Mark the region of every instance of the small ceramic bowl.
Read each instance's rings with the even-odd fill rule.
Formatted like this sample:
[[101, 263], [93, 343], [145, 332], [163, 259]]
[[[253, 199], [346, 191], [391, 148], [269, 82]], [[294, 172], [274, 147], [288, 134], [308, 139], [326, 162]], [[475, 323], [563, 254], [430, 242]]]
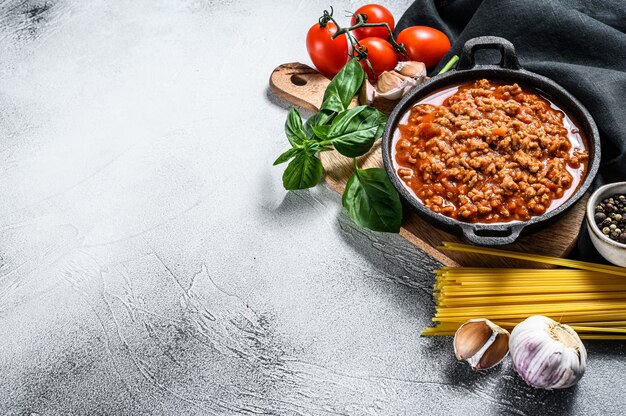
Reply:
[[626, 194], [626, 182], [619, 182], [602, 186], [593, 193], [587, 202], [586, 219], [590, 237], [593, 244], [598, 251], [605, 259], [614, 264], [622, 267], [626, 267], [626, 244], [617, 242], [604, 235], [600, 229], [596, 224], [594, 219], [595, 209], [596, 205], [606, 198], [618, 194]]

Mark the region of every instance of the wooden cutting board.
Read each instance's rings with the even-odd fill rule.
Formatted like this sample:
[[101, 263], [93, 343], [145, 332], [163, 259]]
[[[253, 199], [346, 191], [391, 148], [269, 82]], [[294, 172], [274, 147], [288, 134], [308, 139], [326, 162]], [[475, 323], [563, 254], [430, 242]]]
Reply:
[[[465, 253], [441, 251], [436, 248], [444, 241], [462, 242], [461, 238], [434, 227], [409, 210], [405, 210], [404, 218], [400, 234], [410, 242], [445, 265], [454, 266], [521, 267], [552, 267], [531, 262]], [[326, 87], [330, 81], [315, 70], [301, 63], [282, 64], [274, 70], [270, 78], [270, 89], [276, 96], [297, 106], [312, 112], [318, 111]], [[588, 193], [558, 221], [540, 231], [520, 238], [516, 243], [501, 248], [564, 258], [572, 249], [578, 238], [585, 211], [586, 202], [588, 198]], [[343, 193], [344, 187], [353, 170], [351, 160], [333, 151], [320, 153], [325, 171], [325, 179], [331, 187], [339, 193]], [[369, 153], [358, 159], [361, 167], [383, 167], [379, 140]], [[389, 115], [397, 102], [381, 99], [373, 102], [373, 106]]]

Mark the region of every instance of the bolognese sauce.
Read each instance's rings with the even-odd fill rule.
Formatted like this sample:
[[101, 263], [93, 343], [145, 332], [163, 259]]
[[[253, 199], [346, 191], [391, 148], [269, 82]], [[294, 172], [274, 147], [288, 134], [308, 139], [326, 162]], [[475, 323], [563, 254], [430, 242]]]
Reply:
[[399, 124], [395, 149], [396, 173], [428, 209], [464, 222], [476, 223], [490, 223], [528, 220], [558, 206], [575, 191], [585, 174], [588, 161], [587, 146], [583, 137], [569, 117], [539, 93], [515, 84], [494, 83], [484, 79], [472, 83], [451, 87], [428, 96], [413, 107]]

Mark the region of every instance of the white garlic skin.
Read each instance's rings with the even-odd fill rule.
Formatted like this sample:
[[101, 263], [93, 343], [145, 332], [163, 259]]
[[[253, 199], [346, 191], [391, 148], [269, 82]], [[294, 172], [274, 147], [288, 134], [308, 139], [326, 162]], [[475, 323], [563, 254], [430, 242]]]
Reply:
[[[581, 379], [585, 372], [587, 355], [586, 350], [579, 337], [573, 329], [566, 325], [558, 323], [548, 317], [536, 315], [529, 318], [517, 325], [511, 333], [509, 341], [509, 350], [515, 370], [528, 384], [534, 387], [548, 390], [568, 388], [574, 385]], [[560, 334], [562, 342], [556, 339]]]

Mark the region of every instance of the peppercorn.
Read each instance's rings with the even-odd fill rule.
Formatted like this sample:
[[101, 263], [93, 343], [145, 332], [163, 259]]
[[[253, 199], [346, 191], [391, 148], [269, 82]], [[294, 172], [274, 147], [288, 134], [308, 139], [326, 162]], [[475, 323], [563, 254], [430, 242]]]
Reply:
[[620, 194], [605, 198], [594, 207], [594, 220], [603, 234], [615, 241], [626, 243], [626, 195]]

